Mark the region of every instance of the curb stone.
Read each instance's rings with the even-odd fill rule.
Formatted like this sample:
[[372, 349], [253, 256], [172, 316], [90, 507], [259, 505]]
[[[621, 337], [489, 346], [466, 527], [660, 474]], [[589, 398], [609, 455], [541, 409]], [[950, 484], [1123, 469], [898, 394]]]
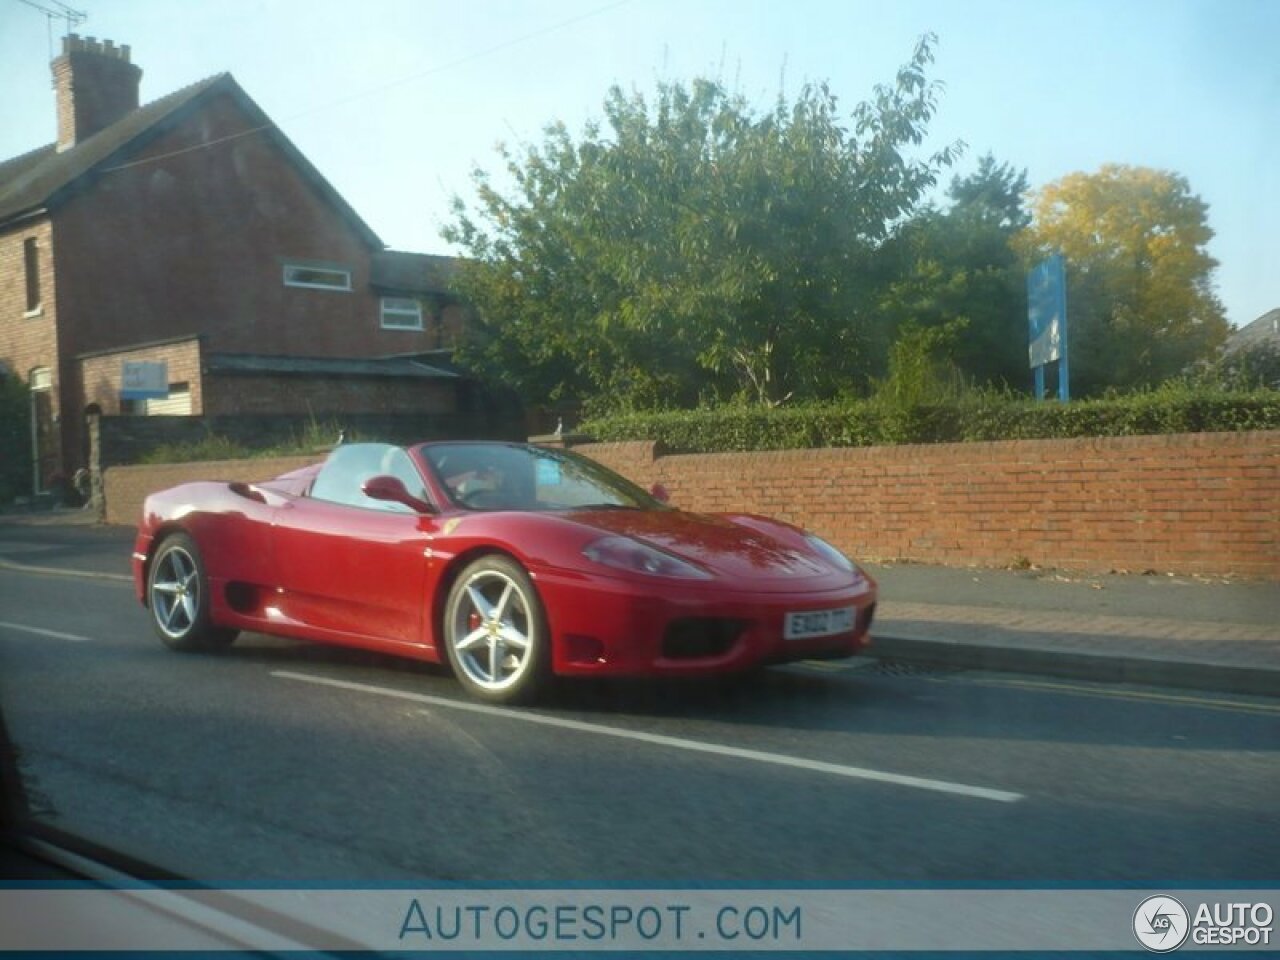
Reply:
[[1099, 682], [1171, 687], [1230, 693], [1280, 697], [1280, 670], [1264, 667], [1117, 654], [1054, 650], [1041, 647], [1012, 647], [903, 635], [892, 636], [873, 633], [873, 642], [867, 653], [877, 658], [922, 664], [950, 666], [968, 669], [1037, 674]]

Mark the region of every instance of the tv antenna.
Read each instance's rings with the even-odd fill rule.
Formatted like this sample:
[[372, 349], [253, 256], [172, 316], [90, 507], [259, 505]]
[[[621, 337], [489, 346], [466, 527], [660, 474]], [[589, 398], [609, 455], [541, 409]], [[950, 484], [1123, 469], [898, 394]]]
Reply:
[[22, 3], [45, 14], [47, 19], [49, 54], [51, 60], [54, 54], [53, 45], [53, 23], [55, 19], [66, 20], [66, 33], [70, 34], [77, 26], [88, 19], [88, 13], [75, 9], [59, 0], [43, 0], [39, 2], [35, 0], [18, 0]]

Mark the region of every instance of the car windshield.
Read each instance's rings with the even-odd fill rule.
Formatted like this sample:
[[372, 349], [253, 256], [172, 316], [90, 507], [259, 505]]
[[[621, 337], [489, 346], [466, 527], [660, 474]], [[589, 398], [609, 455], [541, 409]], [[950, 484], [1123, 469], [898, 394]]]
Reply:
[[636, 485], [596, 463], [564, 450], [512, 444], [487, 443], [425, 444], [420, 451], [454, 505], [473, 510], [663, 509], [663, 505]]
[[427, 500], [422, 480], [407, 453], [401, 448], [390, 444], [372, 443], [359, 443], [337, 447], [329, 457], [317, 475], [309, 493], [312, 498], [349, 506], [393, 512], [414, 513], [413, 509], [405, 504], [370, 497], [364, 493], [364, 483], [376, 476], [391, 476], [401, 481], [409, 494], [420, 500]]

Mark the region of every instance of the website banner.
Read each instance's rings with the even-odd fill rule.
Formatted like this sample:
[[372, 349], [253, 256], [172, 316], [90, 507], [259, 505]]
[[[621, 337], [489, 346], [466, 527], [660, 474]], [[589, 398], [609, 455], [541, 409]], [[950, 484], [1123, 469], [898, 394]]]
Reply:
[[1179, 890], [661, 889], [89, 889], [79, 888], [19, 889], [0, 887], [0, 950], [44, 951], [105, 950], [342, 950], [548, 953], [686, 951], [769, 952], [988, 951], [1127, 951], [1171, 953], [1179, 949], [1275, 952], [1274, 921], [1280, 890]]

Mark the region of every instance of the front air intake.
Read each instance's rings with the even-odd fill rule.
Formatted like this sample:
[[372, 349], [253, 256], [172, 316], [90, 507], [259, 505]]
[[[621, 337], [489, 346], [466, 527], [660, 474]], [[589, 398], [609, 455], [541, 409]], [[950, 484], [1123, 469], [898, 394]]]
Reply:
[[674, 620], [664, 633], [662, 651], [665, 658], [675, 660], [688, 660], [718, 658], [728, 653], [739, 639], [746, 625], [745, 621], [728, 618], [698, 617], [688, 617]]

